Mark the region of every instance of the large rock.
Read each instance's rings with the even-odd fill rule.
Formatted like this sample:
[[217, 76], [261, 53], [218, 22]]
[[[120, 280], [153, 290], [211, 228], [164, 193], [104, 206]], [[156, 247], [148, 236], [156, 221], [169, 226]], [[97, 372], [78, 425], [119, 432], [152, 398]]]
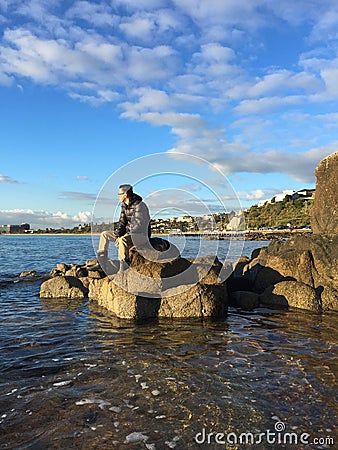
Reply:
[[140, 292], [139, 284], [144, 286], [142, 290], [145, 292], [152, 293], [155, 286], [157, 291], [163, 291], [180, 286], [191, 285], [201, 282], [204, 284], [214, 284], [219, 283], [225, 280], [227, 276], [223, 276], [223, 272], [226, 273], [227, 267], [222, 265], [216, 256], [206, 256], [189, 260], [177, 255], [175, 250], [171, 246], [169, 250], [173, 258], [167, 258], [166, 252], [161, 252], [150, 250], [145, 250], [137, 251], [134, 246], [130, 251], [130, 263], [134, 276], [129, 275], [128, 280], [128, 285], [126, 289], [130, 292], [134, 292], [131, 286], [132, 281], [136, 287], [136, 292]]
[[[285, 281], [297, 281], [305, 284], [315, 290], [323, 310], [338, 310], [338, 270], [338, 235], [330, 237], [326, 236], [306, 234], [302, 235], [295, 234], [287, 242], [272, 242], [268, 247], [262, 248], [257, 257], [252, 259], [243, 265], [243, 261], [239, 262], [234, 272], [233, 277], [237, 275], [237, 290], [242, 290], [240, 283], [248, 289], [261, 294], [269, 287]], [[302, 303], [297, 307], [302, 308]], [[315, 312], [318, 307], [314, 307]]]
[[224, 316], [227, 310], [227, 292], [225, 287], [221, 284], [204, 284], [199, 283], [191, 285], [190, 288], [181, 292], [180, 287], [171, 289], [164, 293], [165, 297], [162, 297], [158, 317], [183, 318], [220, 318]]
[[[181, 286], [162, 292], [163, 298], [149, 297], [145, 297], [146, 293], [139, 295], [127, 291], [120, 286], [121, 280], [115, 279], [122, 276], [118, 275], [111, 279], [107, 278], [99, 280], [93, 280], [89, 287], [89, 296], [91, 300], [95, 300], [99, 305], [104, 307], [120, 318], [129, 319], [140, 319], [160, 317], [177, 318], [204, 318], [209, 317], [216, 318], [223, 317], [227, 310], [227, 296], [225, 286], [221, 284], [212, 285], [202, 284], [198, 283], [190, 286], [185, 286], [183, 291]], [[128, 270], [123, 275], [124, 278], [128, 278], [128, 272], [132, 276]]]
[[89, 296], [91, 300], [96, 300], [98, 304], [106, 308], [119, 317], [128, 319], [161, 317], [176, 318], [186, 318], [223, 317], [227, 309], [227, 293], [225, 283], [220, 282], [219, 276], [223, 267], [217, 258], [206, 257], [195, 260], [187, 260], [172, 252], [173, 258], [162, 258], [160, 250], [155, 252], [151, 249], [144, 249], [139, 252], [133, 247], [130, 252], [130, 268], [103, 280], [93, 280], [89, 286]]
[[107, 276], [106, 278], [93, 280], [89, 287], [89, 298], [96, 301], [101, 306], [105, 308], [120, 318], [125, 319], [148, 319], [157, 317], [160, 304], [160, 299], [143, 297], [126, 291], [121, 287], [110, 279]]
[[70, 276], [58, 276], [49, 279], [41, 284], [40, 291], [40, 298], [62, 298], [77, 299], [81, 299], [86, 297], [88, 293], [88, 289], [85, 288], [83, 284], [78, 278]]
[[110, 270], [106, 274], [102, 271], [91, 271], [86, 268], [97, 260], [88, 261], [83, 265], [73, 265], [67, 266], [60, 263], [50, 274], [51, 278], [41, 285], [40, 298], [84, 298], [89, 292], [89, 298], [96, 301], [100, 306], [104, 307], [121, 319], [147, 319], [160, 317], [177, 318], [215, 318], [223, 317], [227, 310], [227, 292], [223, 274], [228, 270], [228, 266], [224, 265], [215, 257], [206, 257], [190, 260], [180, 257], [178, 250], [164, 239], [156, 239], [151, 241], [153, 247], [142, 249], [138, 251], [133, 247], [130, 252], [130, 267], [124, 271], [116, 273], [117, 266], [116, 261], [109, 261]]
[[261, 303], [272, 307], [293, 307], [316, 312], [321, 312], [321, 306], [315, 290], [309, 286], [307, 284], [295, 281], [283, 281], [267, 288], [260, 297]]
[[331, 236], [338, 234], [338, 174], [338, 152], [336, 152], [323, 159], [316, 168], [315, 174], [317, 178], [316, 189], [314, 203], [311, 213], [311, 225], [313, 233]]

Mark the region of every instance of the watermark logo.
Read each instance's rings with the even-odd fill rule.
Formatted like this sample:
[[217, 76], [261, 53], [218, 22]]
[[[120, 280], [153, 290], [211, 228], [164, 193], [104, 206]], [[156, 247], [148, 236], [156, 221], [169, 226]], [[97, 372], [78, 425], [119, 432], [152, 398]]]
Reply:
[[[142, 197], [146, 217], [148, 208], [153, 234], [167, 234], [165, 239], [169, 244], [167, 248], [161, 248], [161, 241], [152, 239], [145, 241], [138, 232], [133, 233], [127, 226], [126, 239], [130, 240], [128, 249], [138, 253], [138, 260], [147, 264], [131, 264], [122, 277], [111, 271], [111, 265], [102, 264], [102, 268], [113, 281], [125, 290], [136, 295], [143, 291], [149, 297], [162, 297], [171, 296], [174, 288], [176, 295], [188, 290], [203, 279], [215, 263], [215, 258], [219, 253], [219, 235], [227, 224], [227, 239], [229, 243], [227, 254], [222, 255], [222, 261], [234, 261], [242, 255], [244, 240], [238, 238], [238, 234], [245, 232], [244, 214], [237, 195], [230, 182], [217, 166], [206, 160], [189, 154], [169, 153], [150, 154], [132, 161], [115, 171], [104, 184], [96, 200], [92, 216], [92, 238], [95, 251], [104, 244], [98, 241], [103, 232], [113, 241], [114, 226], [119, 220], [121, 208], [117, 195], [119, 185], [131, 184], [134, 192]], [[232, 273], [232, 265], [227, 263], [220, 269], [218, 282], [223, 282]], [[155, 266], [158, 263], [167, 264], [165, 278]], [[189, 253], [189, 264], [185, 264], [178, 256]], [[188, 248], [191, 243], [187, 236], [194, 236], [194, 248]], [[109, 251], [106, 244], [104, 252]]]
[[200, 432], [196, 433], [194, 438], [196, 443], [200, 445], [254, 445], [264, 444], [273, 445], [279, 445], [283, 446], [288, 445], [297, 446], [302, 445], [323, 446], [327, 447], [334, 446], [334, 438], [330, 436], [323, 437], [313, 436], [306, 432], [287, 431], [285, 422], [277, 421], [274, 425], [274, 430], [267, 429], [265, 432], [244, 432], [240, 433], [236, 432], [208, 432], [205, 428]]

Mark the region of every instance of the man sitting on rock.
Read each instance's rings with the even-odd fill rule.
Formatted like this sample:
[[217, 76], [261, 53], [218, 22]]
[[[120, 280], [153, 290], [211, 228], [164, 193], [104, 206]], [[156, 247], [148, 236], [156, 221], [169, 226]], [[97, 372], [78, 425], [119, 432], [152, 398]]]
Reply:
[[149, 211], [147, 205], [143, 202], [142, 197], [134, 193], [131, 184], [124, 184], [119, 186], [118, 194], [118, 198], [122, 205], [118, 226], [115, 231], [105, 231], [101, 233], [100, 238], [98, 251], [97, 255], [98, 263], [87, 268], [90, 270], [106, 269], [108, 258], [108, 252], [109, 242], [114, 241], [118, 248], [118, 257], [120, 264], [120, 271], [125, 270], [129, 264], [129, 250], [133, 245], [137, 248], [148, 244], [151, 233]]

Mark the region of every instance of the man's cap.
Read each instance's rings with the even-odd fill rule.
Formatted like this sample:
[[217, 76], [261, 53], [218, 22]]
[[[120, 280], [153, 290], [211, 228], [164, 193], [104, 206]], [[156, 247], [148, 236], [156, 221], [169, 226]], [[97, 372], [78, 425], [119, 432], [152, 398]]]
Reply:
[[129, 191], [133, 187], [129, 184], [123, 184], [119, 186], [118, 195], [122, 195]]

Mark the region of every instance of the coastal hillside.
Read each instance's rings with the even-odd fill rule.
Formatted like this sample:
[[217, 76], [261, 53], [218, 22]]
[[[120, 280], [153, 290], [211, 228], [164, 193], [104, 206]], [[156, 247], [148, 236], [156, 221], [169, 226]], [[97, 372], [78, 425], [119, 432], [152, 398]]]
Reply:
[[310, 225], [310, 213], [313, 203], [313, 199], [308, 199], [300, 198], [293, 200], [291, 196], [286, 196], [283, 201], [266, 203], [262, 206], [254, 205], [249, 208], [245, 213], [246, 228], [249, 229], [269, 228], [288, 227], [305, 227]]

